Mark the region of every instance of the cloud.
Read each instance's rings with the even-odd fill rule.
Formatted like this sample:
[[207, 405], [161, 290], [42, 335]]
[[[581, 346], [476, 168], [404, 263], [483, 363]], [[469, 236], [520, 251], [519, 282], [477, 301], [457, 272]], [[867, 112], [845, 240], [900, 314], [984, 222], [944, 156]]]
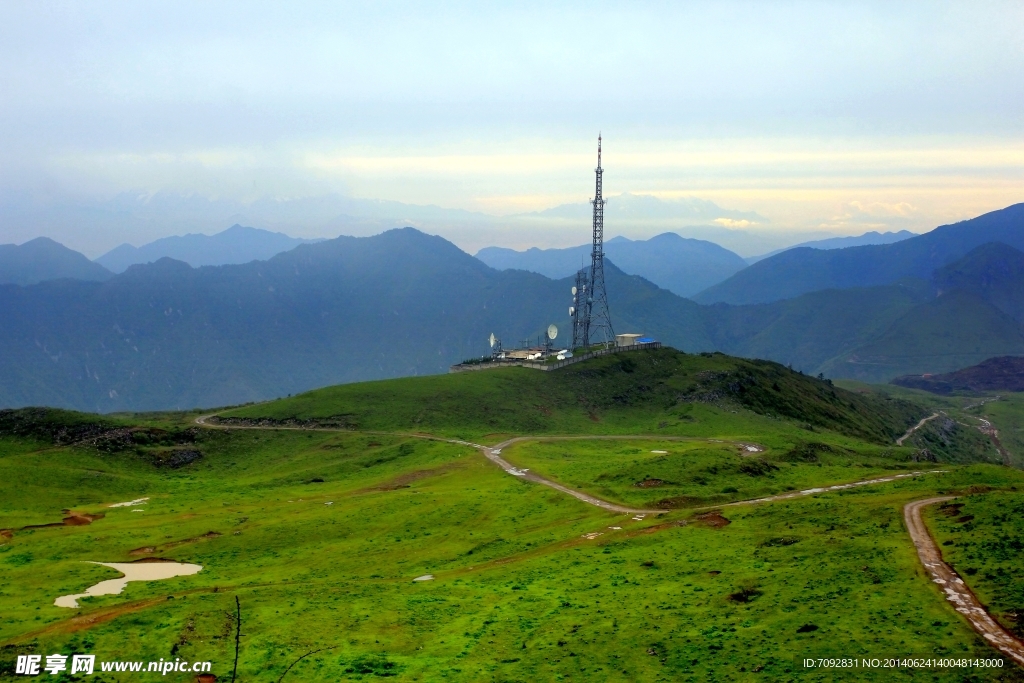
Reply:
[[744, 219], [739, 220], [728, 218], [716, 218], [713, 222], [724, 227], [731, 228], [743, 228], [750, 227], [757, 224], [756, 222]]

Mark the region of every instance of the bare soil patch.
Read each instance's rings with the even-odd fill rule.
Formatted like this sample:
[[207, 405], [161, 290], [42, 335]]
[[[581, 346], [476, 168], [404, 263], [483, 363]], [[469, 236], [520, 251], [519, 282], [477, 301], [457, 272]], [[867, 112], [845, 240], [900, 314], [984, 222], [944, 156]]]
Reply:
[[414, 471], [403, 474], [379, 485], [358, 490], [356, 494], [381, 491], [391, 491], [409, 487], [414, 482], [423, 479], [444, 474], [454, 469], [462, 467], [461, 463], [449, 463], [438, 467]]
[[713, 528], [720, 528], [732, 523], [731, 521], [721, 515], [720, 511], [713, 510], [695, 516], [694, 519], [699, 524]]
[[100, 513], [93, 514], [77, 513], [73, 513], [64, 518], [61, 522], [57, 522], [37, 525], [28, 525], [21, 528], [26, 530], [31, 529], [46, 528], [68, 526], [83, 526], [91, 524], [93, 521], [104, 518], [106, 514]]
[[[199, 536], [173, 541], [163, 544], [152, 546], [145, 546], [129, 550], [127, 554], [131, 556], [149, 555], [160, 551], [184, 545], [220, 537], [222, 533], [214, 531], [210, 531]], [[178, 560], [168, 560], [161, 558], [146, 558], [142, 560], [137, 560], [134, 562], [141, 562], [154, 561], [161, 562]]]

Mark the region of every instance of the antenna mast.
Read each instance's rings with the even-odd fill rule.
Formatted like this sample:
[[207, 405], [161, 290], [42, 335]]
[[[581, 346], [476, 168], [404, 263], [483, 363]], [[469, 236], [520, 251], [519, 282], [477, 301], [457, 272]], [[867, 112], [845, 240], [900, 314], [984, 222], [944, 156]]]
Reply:
[[599, 133], [598, 146], [598, 163], [595, 170], [596, 180], [595, 196], [591, 202], [593, 206], [593, 230], [590, 274], [586, 300], [586, 337], [583, 341], [585, 346], [589, 346], [592, 341], [596, 343], [606, 343], [614, 342], [615, 336], [611, 321], [605, 285], [603, 240], [604, 226], [604, 204], [602, 189], [601, 144], [602, 140]]
[[569, 310], [573, 328], [571, 349], [575, 350], [589, 346], [589, 308], [587, 301], [589, 294], [589, 283], [588, 272], [587, 268], [582, 268], [576, 273], [574, 286], [572, 287], [573, 303]]

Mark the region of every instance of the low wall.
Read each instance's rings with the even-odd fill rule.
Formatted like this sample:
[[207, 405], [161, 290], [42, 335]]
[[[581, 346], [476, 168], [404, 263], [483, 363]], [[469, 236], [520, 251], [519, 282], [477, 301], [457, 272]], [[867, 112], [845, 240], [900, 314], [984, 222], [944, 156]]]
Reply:
[[534, 361], [518, 360], [505, 360], [492, 362], [469, 364], [458, 364], [450, 366], [449, 373], [453, 373], [486, 370], [504, 367], [524, 367], [544, 371], [556, 370], [584, 360], [610, 354], [649, 349], [661, 348], [662, 344], [658, 342], [613, 347], [590, 352], [552, 363], [539, 363]]

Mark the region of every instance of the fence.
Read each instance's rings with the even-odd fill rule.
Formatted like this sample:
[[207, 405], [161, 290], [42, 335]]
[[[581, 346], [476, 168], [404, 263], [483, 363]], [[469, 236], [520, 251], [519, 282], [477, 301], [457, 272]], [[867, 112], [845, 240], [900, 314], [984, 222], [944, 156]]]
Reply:
[[626, 346], [615, 346], [610, 348], [593, 351], [552, 363], [547, 363], [523, 360], [504, 360], [473, 364], [458, 364], [450, 366], [449, 373], [454, 373], [492, 369], [504, 367], [524, 367], [544, 371], [556, 370], [581, 361], [609, 354], [649, 349], [655, 349], [663, 347], [660, 342], [651, 342]]

